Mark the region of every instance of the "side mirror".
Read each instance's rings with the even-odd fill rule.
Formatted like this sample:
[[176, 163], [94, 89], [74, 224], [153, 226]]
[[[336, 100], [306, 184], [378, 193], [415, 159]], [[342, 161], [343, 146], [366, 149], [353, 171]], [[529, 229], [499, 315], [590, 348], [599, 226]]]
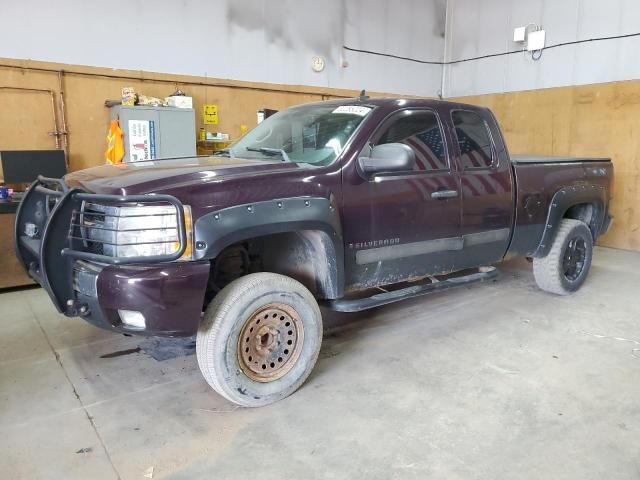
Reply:
[[406, 171], [410, 171], [414, 169], [415, 163], [415, 152], [408, 146], [401, 143], [390, 143], [375, 146], [371, 151], [370, 156], [362, 156], [358, 158], [358, 164], [360, 171], [368, 177], [376, 173]]

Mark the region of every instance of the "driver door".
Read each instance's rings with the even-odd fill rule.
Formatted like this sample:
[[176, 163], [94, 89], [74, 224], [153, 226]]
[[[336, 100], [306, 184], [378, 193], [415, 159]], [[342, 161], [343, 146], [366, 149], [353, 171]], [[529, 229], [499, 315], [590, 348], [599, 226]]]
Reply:
[[348, 290], [357, 290], [416, 279], [427, 275], [450, 272], [454, 265], [454, 255], [461, 247], [461, 215], [460, 178], [450, 162], [444, 130], [437, 113], [430, 109], [405, 109], [392, 114], [373, 134], [361, 155], [366, 156], [374, 146], [391, 143], [401, 143], [410, 147], [415, 155], [415, 163], [410, 170], [389, 172], [379, 171], [369, 175], [353, 172], [344, 183], [344, 220], [346, 286]]

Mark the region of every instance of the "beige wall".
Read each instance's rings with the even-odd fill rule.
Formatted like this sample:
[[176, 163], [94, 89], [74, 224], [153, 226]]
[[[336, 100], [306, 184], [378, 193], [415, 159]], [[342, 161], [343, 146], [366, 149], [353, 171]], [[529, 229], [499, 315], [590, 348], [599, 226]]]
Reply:
[[608, 234], [601, 239], [601, 245], [640, 251], [640, 80], [609, 83], [457, 98], [456, 100], [486, 106], [492, 109], [500, 122], [511, 153], [530, 153], [556, 155], [586, 155], [612, 157], [615, 169], [615, 192], [612, 211], [614, 222]]
[[70, 170], [76, 170], [103, 164], [109, 111], [104, 105], [106, 99], [120, 99], [122, 86], [130, 86], [149, 96], [165, 97], [178, 88], [193, 96], [198, 129], [202, 123], [202, 104], [207, 103], [217, 104], [219, 109], [219, 125], [208, 129], [229, 133], [233, 140], [240, 135], [240, 125], [245, 124], [252, 128], [256, 123], [256, 111], [262, 108], [281, 109], [292, 105], [336, 97], [351, 97], [357, 95], [355, 91], [310, 87], [230, 81], [206, 78], [65, 65], [37, 62], [0, 59], [0, 150], [15, 149], [55, 149], [55, 139], [49, 132], [55, 131], [50, 93], [21, 90], [16, 88], [49, 90], [53, 91], [58, 130], [62, 130], [61, 89], [64, 93], [66, 126], [68, 133]]

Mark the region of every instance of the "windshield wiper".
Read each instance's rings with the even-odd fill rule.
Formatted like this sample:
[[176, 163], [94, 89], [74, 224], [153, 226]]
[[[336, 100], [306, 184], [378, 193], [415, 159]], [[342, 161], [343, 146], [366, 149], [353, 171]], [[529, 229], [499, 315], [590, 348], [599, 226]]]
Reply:
[[260, 147], [262, 148], [254, 147], [246, 147], [247, 151], [259, 152], [268, 155], [280, 155], [283, 161], [290, 162], [291, 161], [287, 154], [283, 149], [274, 148]]

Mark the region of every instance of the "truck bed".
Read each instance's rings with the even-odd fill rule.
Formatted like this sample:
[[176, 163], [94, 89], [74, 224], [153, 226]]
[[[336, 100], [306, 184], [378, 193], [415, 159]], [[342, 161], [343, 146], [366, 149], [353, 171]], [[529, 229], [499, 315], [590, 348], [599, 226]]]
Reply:
[[576, 157], [554, 156], [530, 155], [526, 155], [512, 155], [511, 160], [513, 164], [530, 164], [553, 163], [564, 163], [587, 162], [607, 162], [611, 160], [609, 158], [589, 157]]
[[[515, 226], [509, 251], [509, 255], [532, 256], [543, 242], [543, 235], [548, 227], [552, 233], [557, 221], [550, 221], [551, 209], [556, 208], [563, 209], [561, 203], [554, 204], [553, 199], [557, 192], [566, 191], [567, 196], [575, 199], [584, 194], [586, 203], [599, 201], [602, 209], [598, 214], [597, 225], [593, 225], [595, 237], [601, 229], [605, 219], [611, 180], [613, 176], [613, 164], [609, 158], [581, 157], [561, 157], [530, 155], [518, 155], [511, 157], [517, 188]], [[577, 199], [575, 203], [583, 203]]]

